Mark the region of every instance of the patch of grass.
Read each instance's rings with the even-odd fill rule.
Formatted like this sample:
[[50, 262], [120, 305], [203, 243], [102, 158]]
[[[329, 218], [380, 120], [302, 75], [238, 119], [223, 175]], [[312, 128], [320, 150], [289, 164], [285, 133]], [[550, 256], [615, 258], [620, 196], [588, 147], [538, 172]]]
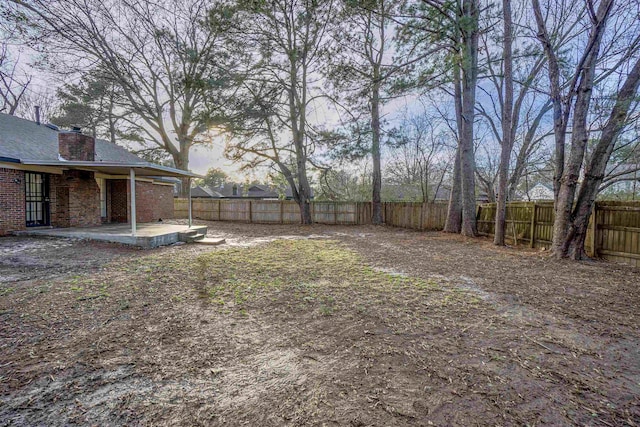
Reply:
[[2, 286], [1, 288], [0, 286], [0, 297], [3, 296], [7, 295], [13, 292], [15, 288], [11, 287], [6, 287]]
[[456, 293], [432, 279], [423, 279], [380, 270], [369, 265], [354, 251], [336, 240], [294, 240], [284, 239], [253, 247], [216, 250], [195, 256], [183, 252], [152, 254], [109, 266], [110, 277], [127, 277], [126, 281], [109, 282], [104, 279], [87, 280], [83, 277], [76, 277], [76, 286], [82, 284], [87, 294], [79, 296], [91, 299], [109, 297], [108, 290], [118, 299], [123, 286], [144, 294], [144, 298], [164, 298], [174, 303], [189, 301], [189, 295], [171, 288], [176, 286], [189, 291], [201, 301], [220, 313], [247, 315], [253, 310], [273, 310], [290, 314], [313, 313], [318, 316], [359, 315], [422, 319], [431, 315], [425, 311], [454, 304], [470, 307], [477, 299], [468, 293]]
[[[366, 265], [358, 254], [331, 240], [279, 240], [258, 247], [233, 249], [202, 254], [192, 261], [191, 267], [198, 295], [219, 307], [234, 308], [238, 311], [250, 310], [251, 304], [262, 299], [273, 303], [278, 301], [297, 302], [308, 309], [315, 307], [321, 315], [328, 316], [351, 304], [349, 292], [374, 293], [396, 293], [400, 291], [421, 292], [431, 292], [440, 288], [435, 281], [402, 276], [378, 271]], [[356, 310], [365, 311], [365, 304], [360, 304]]]

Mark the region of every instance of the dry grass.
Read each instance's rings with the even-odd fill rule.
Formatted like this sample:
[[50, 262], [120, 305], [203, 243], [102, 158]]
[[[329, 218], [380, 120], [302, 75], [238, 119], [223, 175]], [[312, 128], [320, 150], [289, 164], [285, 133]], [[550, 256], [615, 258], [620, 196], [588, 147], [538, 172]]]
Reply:
[[[366, 228], [350, 233], [342, 229], [298, 230], [296, 238], [278, 239], [279, 229], [243, 226], [241, 232], [255, 231], [263, 244], [220, 248], [175, 247], [145, 252], [118, 249], [102, 263], [66, 265], [56, 277], [33, 276], [28, 280], [0, 284], [2, 406], [0, 418], [18, 425], [66, 425], [71, 423], [109, 425], [425, 425], [585, 424], [600, 425], [632, 424], [638, 421], [638, 366], [633, 365], [638, 347], [636, 322], [627, 317], [624, 335], [603, 337], [605, 322], [586, 324], [563, 315], [561, 305], [522, 305], [523, 287], [508, 294], [493, 290], [482, 274], [506, 286], [512, 274], [525, 276], [527, 263], [542, 263], [568, 286], [564, 273], [580, 277], [583, 272], [528, 254], [521, 255], [484, 248], [481, 243]], [[77, 250], [91, 253], [91, 244], [69, 245], [69, 263]], [[585, 283], [607, 273], [593, 268], [585, 276]], [[321, 231], [333, 238], [303, 238]], [[638, 276], [631, 270], [620, 278], [622, 282]]]

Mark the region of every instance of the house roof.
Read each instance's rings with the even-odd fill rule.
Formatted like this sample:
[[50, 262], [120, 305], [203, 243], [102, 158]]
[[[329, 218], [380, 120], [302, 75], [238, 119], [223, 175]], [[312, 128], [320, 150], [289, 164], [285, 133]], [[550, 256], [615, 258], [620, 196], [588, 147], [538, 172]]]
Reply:
[[554, 193], [552, 189], [541, 183], [538, 183], [532, 188], [528, 192], [528, 197], [532, 200], [554, 200]]
[[95, 139], [95, 160], [90, 162], [84, 161], [71, 161], [61, 160], [59, 156], [58, 137], [58, 131], [31, 121], [0, 113], [0, 161], [20, 163], [27, 165], [48, 166], [59, 167], [63, 169], [84, 169], [97, 171], [110, 174], [127, 174], [133, 168], [138, 176], [190, 176], [195, 177], [200, 176], [190, 172], [151, 163], [144, 160], [123, 148], [105, 140]]
[[258, 184], [254, 184], [249, 186], [247, 190], [248, 194], [246, 195], [249, 197], [274, 198], [278, 198], [279, 196], [277, 192], [271, 190], [269, 186], [265, 185]]
[[216, 191], [213, 190], [207, 187], [197, 186], [191, 188], [191, 197], [198, 198], [222, 198], [222, 195]]

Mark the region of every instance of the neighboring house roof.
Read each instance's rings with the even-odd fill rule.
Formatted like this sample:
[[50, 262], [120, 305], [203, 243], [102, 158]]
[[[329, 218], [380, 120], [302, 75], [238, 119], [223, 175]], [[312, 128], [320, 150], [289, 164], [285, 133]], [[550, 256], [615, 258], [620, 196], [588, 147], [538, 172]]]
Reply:
[[543, 184], [539, 183], [528, 191], [528, 198], [531, 200], [554, 200], [554, 191]]
[[207, 187], [197, 186], [192, 188], [191, 189], [191, 197], [194, 198], [222, 198], [223, 196], [219, 193]]
[[189, 172], [148, 162], [123, 148], [105, 140], [95, 139], [95, 160], [91, 162], [83, 161], [67, 161], [59, 157], [58, 131], [45, 125], [40, 125], [34, 122], [13, 116], [0, 113], [0, 161], [12, 161], [30, 165], [51, 166], [66, 168], [86, 168], [107, 173], [128, 173], [127, 169], [133, 168], [138, 175], [152, 176], [154, 172], [158, 176], [199, 176]]
[[247, 190], [247, 197], [254, 198], [278, 198], [279, 196], [277, 192], [273, 191], [270, 187], [266, 185], [255, 184], [250, 186]]
[[[242, 198], [261, 199], [278, 198], [279, 196], [278, 192], [273, 190], [270, 186], [262, 184], [241, 184], [230, 182], [224, 184], [211, 190], [222, 198]], [[234, 186], [236, 191], [234, 195]]]
[[191, 197], [198, 198], [210, 198], [213, 196], [212, 195], [209, 190], [200, 186], [196, 186], [196, 187], [191, 188]]
[[[285, 198], [288, 199], [288, 200], [293, 199], [293, 193], [290, 187], [287, 187], [285, 190]], [[312, 200], [314, 197], [314, 191], [312, 187], [310, 197]]]
[[[225, 183], [215, 189], [218, 193], [222, 195], [222, 197], [241, 197], [243, 193], [243, 186], [244, 185], [230, 182], [229, 183]], [[233, 189], [234, 185], [236, 189], [236, 194], [233, 193]]]
[[450, 198], [451, 189], [443, 187], [438, 188], [435, 198], [434, 199], [434, 200], [439, 201], [448, 201]]

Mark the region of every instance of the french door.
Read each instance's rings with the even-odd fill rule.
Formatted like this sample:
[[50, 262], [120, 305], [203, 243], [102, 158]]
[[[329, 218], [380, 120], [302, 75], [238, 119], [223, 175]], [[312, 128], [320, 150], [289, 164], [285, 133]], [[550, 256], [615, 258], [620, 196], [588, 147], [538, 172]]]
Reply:
[[27, 173], [25, 175], [25, 189], [26, 211], [26, 226], [46, 226], [50, 224], [49, 217], [49, 196], [48, 175], [41, 173]]

